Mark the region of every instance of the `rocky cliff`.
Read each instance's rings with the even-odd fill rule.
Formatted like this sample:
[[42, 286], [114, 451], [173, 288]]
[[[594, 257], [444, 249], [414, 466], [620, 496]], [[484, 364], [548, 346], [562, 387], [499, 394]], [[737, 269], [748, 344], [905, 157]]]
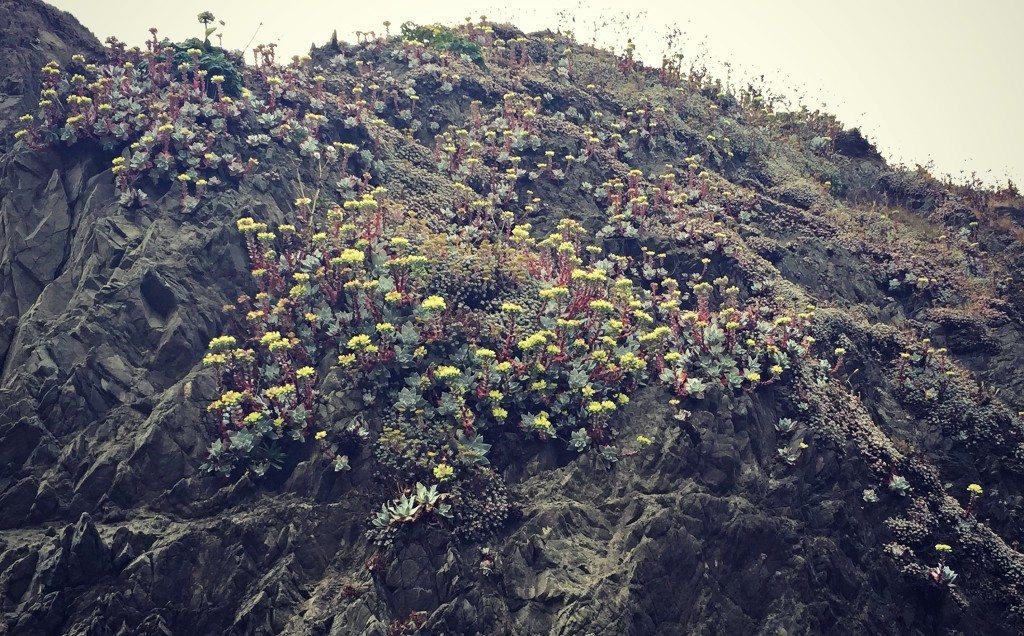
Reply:
[[[0, 628], [9, 634], [338, 634], [1019, 633], [1024, 625], [1024, 561], [1017, 544], [1024, 521], [1022, 399], [1021, 199], [1014, 194], [947, 185], [924, 173], [889, 166], [859, 133], [820, 113], [776, 113], [756, 91], [734, 91], [690, 69], [643, 67], [629, 55], [596, 50], [559, 35], [485, 24], [371, 35], [355, 45], [332, 42], [287, 65], [262, 48], [255, 66], [203, 43], [178, 47], [156, 39], [147, 53], [99, 43], [71, 17], [34, 0], [0, 4], [1, 119], [5, 132], [0, 195]], [[337, 471], [338, 445], [320, 453], [312, 436], [300, 435], [269, 470], [208, 470], [217, 436], [238, 448], [242, 440], [219, 428], [225, 379], [205, 361], [211, 340], [234, 329], [240, 299], [265, 288], [250, 273], [264, 248], [237, 221], [303, 228], [310, 189], [341, 202], [372, 196], [407, 225], [451, 238], [458, 227], [485, 228], [479, 207], [542, 238], [572, 218], [602, 248], [648, 266], [632, 276], [639, 290], [664, 277], [693, 292], [679, 297], [699, 325], [712, 280], [729, 279], [724, 319], [771, 310], [776, 324], [806, 323], [802, 350], [775, 371], [740, 370], [701, 392], [680, 376], [631, 382], [614, 415], [580, 437], [475, 424], [458, 431], [487, 442], [487, 469], [509, 510], [485, 532], [461, 533], [449, 523], [407, 523], [400, 537], [382, 541], [370, 520], [383, 505], [434, 474], [447, 496], [444, 468], [396, 479], [381, 449], [391, 403], [364, 408], [332, 361], [347, 350], [341, 340], [311, 358], [327, 419], [359, 414], [365, 439], [345, 447], [348, 469]], [[492, 247], [474, 244], [457, 269], [442, 242], [422, 251], [448, 268], [431, 282], [476, 315], [521, 246], [492, 263], [476, 252]], [[131, 130], [103, 114], [103, 100], [135, 117], [166, 109]], [[129, 74], [148, 75], [130, 107], [110, 96], [110, 83], [131, 94]], [[160, 132], [170, 114], [189, 118], [190, 139]], [[135, 157], [149, 143], [158, 157], [164, 133], [172, 168]], [[57, 121], [38, 99], [68, 104]], [[159, 101], [182, 84], [190, 96]], [[332, 156], [328, 185], [314, 186]]]

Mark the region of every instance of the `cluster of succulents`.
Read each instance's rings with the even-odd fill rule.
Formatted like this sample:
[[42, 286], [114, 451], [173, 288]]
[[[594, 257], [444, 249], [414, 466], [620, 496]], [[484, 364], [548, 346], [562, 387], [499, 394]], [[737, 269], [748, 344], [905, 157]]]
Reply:
[[549, 236], [533, 238], [529, 225], [508, 223], [501, 212], [476, 225], [431, 222], [406, 210], [378, 187], [337, 205], [319, 196], [296, 200], [295, 222], [271, 228], [246, 216], [237, 223], [246, 238], [257, 295], [238, 299], [238, 331], [212, 340], [208, 359], [225, 391], [209, 408], [220, 425], [220, 436], [211, 450], [210, 467], [226, 472], [258, 466], [262, 472], [287, 442], [314, 438], [330, 460], [338, 462], [360, 432], [318, 416], [324, 410], [317, 383], [331, 373], [384, 422], [373, 442], [378, 464], [399, 483], [436, 485], [453, 502], [454, 514], [482, 532], [499, 527], [512, 508], [487, 458], [487, 435], [514, 432], [528, 440], [558, 440], [580, 451], [593, 448], [612, 461], [625, 442], [615, 429], [619, 414], [639, 387], [655, 383], [665, 388], [679, 413], [710, 391], [746, 391], [781, 380], [790, 368], [810, 356], [809, 313], [780, 312], [758, 304], [743, 306], [728, 279], [688, 279], [686, 294], [676, 280], [668, 277], [643, 289], [634, 281], [643, 277], [631, 260], [586, 243], [581, 225], [564, 219]]
[[439, 24], [429, 25], [418, 25], [408, 22], [401, 26], [401, 34], [404, 41], [411, 43], [420, 44], [457, 56], [462, 56], [476, 64], [484, 66], [483, 52], [480, 45], [458, 31]]
[[935, 347], [929, 338], [913, 343], [901, 354], [894, 368], [895, 394], [906, 407], [925, 424], [942, 430], [946, 438], [954, 440], [978, 457], [998, 457], [1004, 468], [1020, 473], [1024, 470], [1024, 427], [1018, 414], [1013, 413], [990, 392], [953, 363], [945, 347]]
[[318, 102], [307, 59], [298, 58], [284, 66], [273, 63], [272, 48], [256, 48], [257, 65], [244, 65], [241, 53], [233, 53], [196, 38], [180, 43], [158, 38], [155, 28], [144, 49], [130, 48], [113, 38], [108, 39], [104, 60], [89, 61], [77, 54], [65, 70], [54, 60], [45, 66], [38, 112], [21, 117], [24, 127], [15, 134], [33, 148], [69, 146], [90, 141], [113, 155], [111, 167], [123, 206], [144, 204], [162, 187], [178, 187], [183, 209], [193, 209], [206, 192], [240, 179], [256, 169], [269, 144], [281, 144], [298, 150], [300, 155], [319, 159], [339, 153], [335, 145], [321, 142], [320, 128], [325, 120], [323, 99]]

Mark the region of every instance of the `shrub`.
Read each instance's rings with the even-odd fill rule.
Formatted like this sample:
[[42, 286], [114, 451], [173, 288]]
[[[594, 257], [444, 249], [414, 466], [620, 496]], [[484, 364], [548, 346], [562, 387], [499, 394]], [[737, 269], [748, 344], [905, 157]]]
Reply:
[[401, 26], [402, 36], [405, 40], [421, 42], [440, 51], [446, 51], [458, 56], [464, 55], [477, 65], [484, 67], [483, 53], [480, 45], [472, 42], [452, 29], [441, 25], [416, 25], [410, 22], [406, 22]]

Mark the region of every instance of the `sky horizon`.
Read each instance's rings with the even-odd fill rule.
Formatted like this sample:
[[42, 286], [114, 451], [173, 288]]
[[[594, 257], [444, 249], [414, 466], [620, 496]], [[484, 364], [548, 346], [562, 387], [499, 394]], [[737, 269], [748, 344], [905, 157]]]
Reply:
[[937, 176], [962, 180], [974, 173], [987, 185], [1005, 185], [1008, 178], [1020, 185], [1024, 180], [1024, 88], [1018, 66], [1024, 58], [1024, 2], [1005, 0], [965, 3], [954, 0], [871, 0], [824, 2], [813, 0], [732, 0], [727, 3], [652, 0], [583, 2], [579, 0], [521, 0], [513, 5], [490, 2], [386, 0], [362, 4], [316, 0], [295, 0], [285, 3], [266, 0], [183, 0], [174, 4], [147, 4], [142, 11], [129, 11], [109, 0], [48, 0], [73, 14], [102, 40], [111, 34], [130, 44], [141, 44], [152, 25], [174, 39], [200, 35], [196, 14], [208, 9], [224, 22], [223, 45], [240, 49], [248, 42], [276, 42], [285, 56], [307, 52], [311, 43], [323, 44], [336, 29], [340, 38], [352, 41], [357, 31], [381, 30], [386, 19], [395, 31], [403, 21], [457, 23], [468, 17], [510, 22], [527, 31], [572, 30], [580, 42], [619, 49], [632, 37], [643, 60], [654, 67], [670, 49], [740, 86], [751, 80], [788, 99], [791, 106], [804, 105], [833, 113], [848, 127], [859, 127], [891, 163], [928, 166]]

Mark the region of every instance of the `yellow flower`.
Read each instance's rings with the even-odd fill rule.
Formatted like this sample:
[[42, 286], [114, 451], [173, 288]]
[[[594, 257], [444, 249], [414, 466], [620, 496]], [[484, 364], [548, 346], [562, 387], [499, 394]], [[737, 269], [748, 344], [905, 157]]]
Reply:
[[285, 385], [273, 386], [264, 391], [264, 393], [268, 398], [273, 399], [280, 398], [295, 392], [295, 386], [292, 384], [287, 384]]
[[435, 377], [444, 380], [454, 378], [461, 375], [461, 371], [456, 367], [449, 365], [440, 365], [435, 371]]
[[431, 311], [444, 311], [447, 307], [445, 300], [441, 296], [433, 295], [425, 298], [421, 305], [424, 310]]
[[636, 440], [641, 446], [648, 446], [654, 443], [651, 438], [644, 435], [637, 435]]
[[242, 399], [244, 397], [242, 393], [235, 391], [226, 391], [220, 398], [220, 402], [225, 406], [232, 406], [238, 404]]
[[980, 485], [976, 483], [971, 483], [967, 488], [968, 492], [974, 495], [979, 495], [983, 494], [983, 489]]
[[547, 299], [564, 297], [569, 295], [569, 289], [563, 286], [555, 286], [553, 287], [539, 290], [538, 294], [542, 298]]
[[326, 431], [321, 431], [315, 432], [314, 438], [317, 440], [321, 440], [325, 439], [327, 435]]
[[631, 352], [627, 352], [619, 357], [619, 363], [625, 370], [632, 371], [639, 371], [646, 368], [646, 362]]
[[549, 414], [545, 411], [539, 411], [533, 419], [533, 427], [536, 429], [541, 430], [547, 433], [553, 433], [554, 428], [549, 418]]
[[209, 353], [204, 356], [203, 360], [203, 364], [207, 366], [214, 365], [221, 365], [227, 363], [227, 356], [223, 354]]
[[296, 371], [296, 377], [301, 378], [306, 378], [311, 377], [315, 374], [315, 370], [312, 367], [307, 366], [300, 368]]
[[546, 343], [548, 338], [549, 332], [545, 331], [541, 331], [533, 334], [525, 339], [518, 342], [518, 346], [525, 351], [536, 348]]
[[284, 339], [280, 339], [270, 343], [267, 346], [270, 351], [285, 350], [290, 349], [294, 344], [289, 340]]
[[495, 418], [499, 420], [503, 420], [507, 418], [508, 414], [508, 410], [498, 406], [492, 407], [492, 414]]
[[454, 475], [454, 468], [445, 463], [441, 463], [433, 468], [433, 473], [436, 479], [440, 481], [444, 481], [450, 478]]
[[279, 331], [270, 331], [263, 335], [260, 340], [260, 343], [266, 346], [268, 346], [275, 342], [280, 341], [282, 337]]
[[364, 253], [359, 250], [349, 248], [344, 250], [337, 258], [340, 264], [353, 265], [362, 263], [364, 260]]
[[949, 544], [940, 543], [935, 545], [935, 550], [940, 553], [948, 553], [952, 552], [952, 548]]
[[217, 351], [234, 347], [236, 344], [236, 340], [233, 336], [225, 335], [212, 339], [209, 344], [209, 349], [213, 351]]
[[370, 336], [363, 334], [357, 334], [349, 339], [347, 344], [349, 348], [355, 350], [364, 349], [371, 345], [371, 341]]

